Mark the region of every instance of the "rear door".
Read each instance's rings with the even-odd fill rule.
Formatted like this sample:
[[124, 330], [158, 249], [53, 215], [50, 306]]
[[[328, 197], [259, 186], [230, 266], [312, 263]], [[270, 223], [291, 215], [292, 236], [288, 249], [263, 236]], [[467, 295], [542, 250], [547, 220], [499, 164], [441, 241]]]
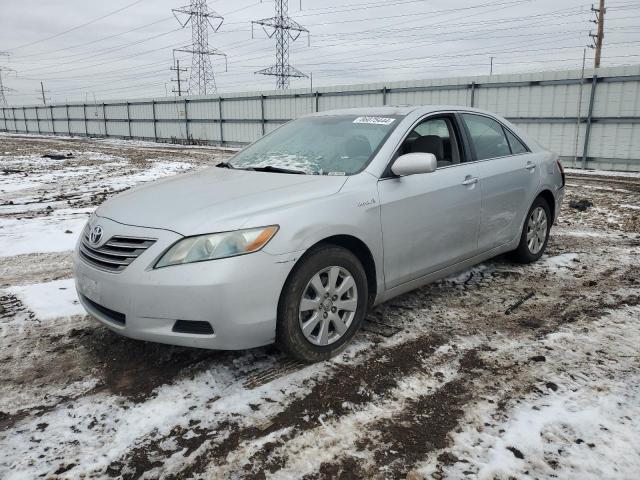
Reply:
[[540, 172], [534, 156], [520, 139], [494, 118], [476, 113], [461, 113], [479, 171], [479, 177], [482, 194], [482, 211], [478, 239], [478, 250], [483, 252], [510, 242], [520, 233], [520, 226], [532, 200], [532, 195], [536, 191], [540, 181]]
[[435, 154], [439, 165], [435, 172], [399, 177], [387, 176], [378, 182], [381, 207], [381, 217], [384, 252], [384, 267], [386, 287], [392, 288], [473, 256], [477, 249], [477, 232], [480, 214], [481, 196], [478, 180], [477, 164], [468, 163], [459, 125], [454, 114], [445, 114], [426, 118], [413, 127], [396, 153], [396, 157], [401, 154], [420, 151]]

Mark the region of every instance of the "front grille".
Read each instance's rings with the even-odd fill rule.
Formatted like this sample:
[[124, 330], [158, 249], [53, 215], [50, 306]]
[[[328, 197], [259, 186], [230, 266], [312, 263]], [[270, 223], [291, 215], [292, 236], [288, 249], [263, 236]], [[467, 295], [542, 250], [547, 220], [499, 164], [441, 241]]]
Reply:
[[112, 236], [106, 243], [100, 247], [94, 247], [90, 245], [89, 238], [89, 231], [88, 227], [84, 231], [79, 250], [80, 255], [84, 261], [100, 269], [115, 272], [119, 272], [123, 270], [130, 264], [148, 248], [155, 243], [155, 239], [133, 237], [121, 236]]
[[91, 307], [103, 315], [109, 320], [120, 325], [125, 325], [126, 321], [126, 317], [125, 314], [112, 310], [97, 303], [82, 295], [82, 299]]

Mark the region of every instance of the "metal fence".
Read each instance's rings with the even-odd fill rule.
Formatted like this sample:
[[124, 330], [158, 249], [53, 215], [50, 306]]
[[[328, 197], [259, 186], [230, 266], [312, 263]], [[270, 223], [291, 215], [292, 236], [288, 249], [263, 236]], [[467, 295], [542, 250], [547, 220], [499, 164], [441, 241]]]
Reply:
[[168, 97], [149, 99], [4, 107], [0, 109], [0, 130], [11, 132], [100, 137], [132, 138], [179, 143], [226, 145], [242, 145], [253, 141], [290, 119], [314, 112], [339, 108], [408, 104], [463, 105], [486, 109], [503, 115], [548, 148], [558, 152], [571, 165], [599, 168], [640, 172], [640, 65], [584, 71], [543, 72], [515, 75], [500, 75], [329, 87], [319, 88], [315, 91], [300, 90], [240, 93], [215, 96]]

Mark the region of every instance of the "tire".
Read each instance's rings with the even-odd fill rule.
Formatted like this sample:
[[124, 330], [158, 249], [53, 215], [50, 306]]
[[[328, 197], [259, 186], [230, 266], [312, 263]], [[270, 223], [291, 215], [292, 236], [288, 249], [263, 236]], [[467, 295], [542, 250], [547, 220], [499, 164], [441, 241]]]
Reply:
[[[534, 201], [529, 210], [525, 219], [518, 247], [512, 254], [513, 259], [518, 263], [527, 264], [537, 261], [545, 252], [547, 245], [552, 222], [550, 207], [545, 199], [541, 197], [537, 197]], [[543, 220], [540, 219], [540, 212], [543, 212]]]
[[357, 332], [365, 318], [368, 301], [368, 285], [365, 271], [361, 263], [355, 255], [345, 248], [328, 244], [316, 247], [305, 254], [291, 272], [284, 287], [279, 301], [276, 334], [276, 342], [279, 348], [298, 360], [311, 363], [325, 360], [341, 352], [348, 344]]

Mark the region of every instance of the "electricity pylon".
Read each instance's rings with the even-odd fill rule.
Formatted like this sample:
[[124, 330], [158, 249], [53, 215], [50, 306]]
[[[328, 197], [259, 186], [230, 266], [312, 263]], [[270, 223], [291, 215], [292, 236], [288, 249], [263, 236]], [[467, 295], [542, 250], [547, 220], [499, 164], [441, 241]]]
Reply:
[[3, 85], [2, 75], [3, 71], [11, 72], [15, 72], [15, 70], [0, 65], [0, 106], [7, 106], [8, 104], [5, 94], [5, 92], [15, 92], [15, 90], [10, 88]]
[[275, 0], [275, 16], [273, 17], [252, 21], [252, 38], [254, 24], [261, 25], [269, 38], [276, 37], [276, 61], [275, 65], [269, 67], [255, 72], [257, 74], [276, 76], [276, 89], [289, 89], [290, 77], [299, 78], [308, 76], [289, 64], [289, 42], [297, 40], [302, 33], [306, 33], [309, 40], [309, 31], [304, 27], [288, 16], [288, 0]]
[[209, 8], [205, 0], [191, 0], [189, 5], [172, 10], [174, 15], [183, 28], [191, 21], [192, 35], [192, 43], [174, 50], [174, 52], [192, 53], [192, 62], [188, 88], [189, 93], [204, 95], [216, 92], [215, 78], [211, 61], [211, 56], [224, 56], [226, 66], [226, 54], [217, 49], [209, 47], [209, 29], [215, 33], [223, 23], [224, 18]]

